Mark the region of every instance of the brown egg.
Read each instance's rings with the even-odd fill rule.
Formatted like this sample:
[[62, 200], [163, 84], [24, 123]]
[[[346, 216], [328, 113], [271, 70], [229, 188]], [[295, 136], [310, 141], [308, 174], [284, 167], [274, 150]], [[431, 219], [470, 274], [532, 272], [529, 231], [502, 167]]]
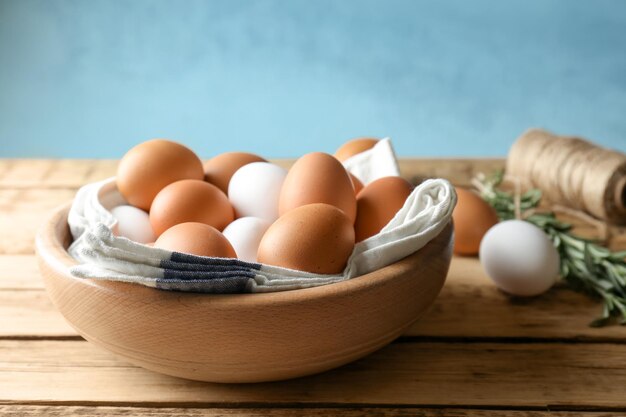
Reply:
[[282, 215], [293, 209], [304, 205], [316, 203], [324, 203], [332, 205], [342, 210], [353, 222], [356, 215], [356, 200], [352, 183], [347, 172], [340, 162], [331, 155], [319, 152], [314, 152], [303, 156], [296, 161], [289, 171], [282, 186], [279, 201], [279, 215]]
[[473, 192], [462, 188], [456, 188], [457, 196], [457, 204], [453, 212], [454, 227], [455, 229], [454, 253], [460, 255], [476, 255], [478, 254], [481, 241], [486, 232], [499, 221], [497, 214], [493, 208], [479, 196]]
[[337, 150], [334, 155], [338, 160], [342, 162], [355, 155], [371, 148], [378, 142], [378, 139], [372, 138], [357, 138], [349, 141], [345, 143], [339, 148]]
[[354, 247], [354, 229], [351, 221], [344, 212], [331, 205], [325, 204], [310, 204], [293, 209], [273, 223], [263, 236], [258, 249], [257, 259], [261, 263], [315, 273], [328, 274], [334, 274], [341, 273], [345, 267]]
[[142, 143], [129, 150], [119, 162], [117, 170], [117, 187], [128, 203], [143, 210], [148, 211], [156, 194], [167, 185], [179, 180], [188, 179], [196, 179], [200, 180], [204, 178], [201, 160], [188, 148], [178, 143], [163, 139], [154, 139]]
[[228, 186], [231, 178], [236, 171], [243, 166], [253, 162], [268, 162], [263, 158], [254, 154], [242, 152], [227, 152], [216, 156], [208, 161], [204, 164], [205, 180], [215, 185], [227, 194], [228, 192]]
[[191, 222], [187, 222], [178, 224], [166, 230], [157, 240], [153, 247], [184, 253], [203, 256], [226, 258], [236, 258], [236, 254], [232, 246], [224, 236], [218, 230], [213, 227], [203, 223]]
[[390, 176], [377, 179], [364, 187], [357, 197], [357, 214], [355, 225], [356, 241], [359, 242], [377, 234], [395, 215], [403, 206], [407, 198], [413, 190], [413, 186], [408, 181], [403, 178]]
[[159, 235], [176, 224], [188, 222], [198, 222], [212, 226], [219, 230], [223, 230], [234, 218], [234, 211], [225, 194], [215, 186], [202, 180], [182, 180], [171, 184], [162, 189], [156, 196], [150, 209], [150, 222], [155, 233]]
[[362, 190], [364, 186], [362, 182], [355, 176], [352, 174], [348, 172], [349, 175], [352, 182], [353, 187], [355, 195], [356, 195]]

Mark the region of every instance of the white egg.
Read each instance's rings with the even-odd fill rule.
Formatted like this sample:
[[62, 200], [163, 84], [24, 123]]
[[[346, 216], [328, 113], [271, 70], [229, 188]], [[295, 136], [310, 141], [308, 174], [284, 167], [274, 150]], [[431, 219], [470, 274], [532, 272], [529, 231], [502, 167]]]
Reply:
[[223, 234], [228, 240], [234, 248], [238, 258], [248, 262], [257, 262], [257, 253], [260, 242], [263, 236], [271, 224], [268, 220], [255, 217], [242, 217], [232, 222], [224, 229]]
[[248, 216], [261, 218], [271, 222], [275, 221], [278, 217], [278, 201], [282, 185], [287, 174], [286, 170], [276, 165], [265, 162], [255, 162], [243, 166], [235, 172], [230, 181], [228, 189], [228, 196], [231, 203], [236, 211], [237, 217], [243, 217]]
[[111, 212], [118, 222], [114, 228], [114, 233], [127, 238], [138, 243], [148, 243], [156, 241], [156, 237], [151, 226], [148, 213], [136, 207], [128, 205], [121, 205], [112, 209]]
[[510, 220], [496, 224], [485, 234], [480, 245], [479, 256], [485, 271], [500, 289], [512, 295], [519, 296], [534, 296], [545, 292], [556, 282], [559, 273], [560, 257], [555, 247], [543, 231], [531, 223], [521, 220]]

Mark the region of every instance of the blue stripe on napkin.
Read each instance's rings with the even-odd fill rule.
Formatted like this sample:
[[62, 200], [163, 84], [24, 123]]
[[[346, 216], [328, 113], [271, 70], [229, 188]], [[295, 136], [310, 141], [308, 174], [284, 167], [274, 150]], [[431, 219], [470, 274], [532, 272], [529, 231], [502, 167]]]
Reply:
[[[231, 268], [236, 267], [241, 267], [247, 269], [261, 270], [261, 264], [257, 263], [247, 262], [234, 258], [222, 258], [206, 257], [200, 256], [177, 252], [172, 252], [169, 261], [178, 263], [193, 264], [216, 266], [227, 266]], [[168, 260], [164, 260], [161, 262], [165, 262]]]
[[244, 276], [236, 276], [238, 277], [219, 278], [204, 280], [192, 280], [166, 279], [157, 279], [156, 284], [156, 288], [164, 290], [191, 292], [205, 293], [224, 294], [243, 293], [247, 292], [247, 284], [251, 278]]
[[177, 252], [172, 252], [170, 259], [164, 259], [160, 262], [160, 266], [163, 270], [163, 276], [156, 279], [156, 287], [160, 289], [179, 291], [213, 293], [225, 294], [246, 292], [247, 284], [249, 280], [254, 278], [261, 268], [261, 264], [246, 262], [237, 259], [204, 257]]

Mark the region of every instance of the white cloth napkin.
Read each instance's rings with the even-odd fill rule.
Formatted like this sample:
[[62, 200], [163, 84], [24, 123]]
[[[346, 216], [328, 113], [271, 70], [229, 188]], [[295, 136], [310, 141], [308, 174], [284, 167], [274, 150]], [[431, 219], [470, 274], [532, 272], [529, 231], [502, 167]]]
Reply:
[[377, 179], [387, 176], [399, 176], [400, 172], [397, 161], [391, 142], [389, 138], [384, 138], [376, 143], [374, 147], [351, 157], [343, 162], [344, 167], [361, 181], [365, 185]]
[[[68, 220], [74, 241], [68, 251], [80, 263], [69, 270], [73, 276], [88, 279], [100, 279], [130, 282], [167, 290], [214, 293], [268, 292], [305, 288], [334, 283], [369, 273], [395, 262], [419, 250], [442, 231], [449, 221], [456, 202], [455, 190], [448, 181], [441, 179], [427, 180], [415, 188], [401, 209], [380, 233], [356, 244], [352, 254], [343, 273], [334, 275], [322, 275], [233, 259], [202, 257], [150, 247], [114, 235], [112, 231], [115, 221], [109, 209], [126, 203], [116, 188], [114, 178], [86, 185], [79, 190], [69, 213]], [[370, 150], [368, 155], [357, 155], [346, 161], [346, 165], [356, 175], [366, 183], [383, 176], [397, 175], [397, 166], [390, 144], [386, 139]]]

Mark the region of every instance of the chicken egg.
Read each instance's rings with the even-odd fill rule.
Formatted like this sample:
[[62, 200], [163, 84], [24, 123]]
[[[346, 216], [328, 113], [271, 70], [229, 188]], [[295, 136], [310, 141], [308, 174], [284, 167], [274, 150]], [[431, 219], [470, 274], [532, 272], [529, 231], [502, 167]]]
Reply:
[[357, 154], [365, 151], [370, 149], [375, 146], [379, 139], [363, 137], [365, 138], [359, 138], [353, 139], [345, 143], [339, 148], [337, 150], [334, 155], [338, 160], [342, 162]]
[[343, 211], [332, 205], [317, 203], [298, 207], [286, 213], [270, 226], [260, 242], [257, 258], [260, 263], [322, 274], [337, 274], [343, 271], [354, 248], [355, 238], [352, 222]]
[[243, 166], [234, 173], [230, 181], [228, 191], [228, 197], [236, 212], [236, 217], [258, 217], [266, 220], [272, 222], [278, 218], [278, 205], [281, 188], [287, 174], [286, 170], [274, 164], [263, 162], [254, 162]]
[[128, 205], [115, 206], [110, 212], [118, 222], [114, 227], [114, 234], [125, 237], [135, 242], [144, 244], [154, 242], [156, 238], [151, 226], [148, 213], [136, 207]]
[[247, 164], [254, 162], [268, 162], [263, 158], [254, 154], [242, 152], [227, 152], [216, 156], [208, 161], [204, 164], [205, 180], [215, 185], [225, 193], [228, 193], [228, 186], [233, 175], [238, 169]]
[[212, 226], [219, 230], [223, 230], [234, 218], [233, 209], [224, 193], [215, 186], [202, 180], [181, 180], [168, 185], [159, 192], [152, 203], [150, 211], [150, 221], [157, 236], [176, 224], [187, 222], [199, 222]]
[[203, 223], [191, 222], [185, 222], [171, 227], [161, 234], [154, 244], [154, 247], [184, 253], [200, 256], [227, 258], [236, 258], [236, 253], [229, 241], [218, 230], [213, 227]]
[[296, 161], [289, 171], [280, 192], [279, 207], [280, 216], [295, 208], [309, 204], [322, 203], [333, 205], [343, 211], [353, 223], [356, 216], [356, 199], [352, 182], [347, 172], [341, 163], [331, 155], [319, 152], [314, 152], [303, 156]]
[[362, 190], [364, 186], [362, 182], [355, 176], [349, 172], [348, 173], [352, 182], [353, 187], [355, 196]]
[[480, 260], [487, 274], [501, 290], [516, 296], [535, 296], [548, 290], [556, 281], [559, 274], [560, 258], [556, 249], [543, 231], [531, 223], [521, 220], [510, 220], [501, 222], [489, 229], [484, 236], [480, 245]]
[[268, 220], [255, 217], [243, 217], [233, 221], [224, 229], [223, 234], [229, 241], [233, 247], [239, 259], [249, 262], [257, 262], [257, 253], [260, 242], [263, 236], [271, 224]]
[[498, 223], [499, 219], [494, 209], [478, 195], [469, 190], [460, 188], [456, 188], [457, 198], [457, 203], [453, 212], [453, 216], [455, 232], [455, 237], [453, 250], [455, 254], [473, 256], [478, 254], [481, 241], [486, 232], [493, 226]]
[[406, 180], [400, 177], [382, 177], [368, 184], [357, 196], [357, 214], [355, 224], [356, 241], [359, 242], [379, 233], [382, 228], [388, 223], [403, 206], [407, 198], [413, 190], [413, 186]]
[[166, 186], [176, 181], [186, 179], [192, 179], [203, 180], [204, 174], [201, 161], [193, 151], [181, 144], [163, 139], [154, 139], [142, 143], [129, 150], [123, 157], [118, 164], [116, 181], [118, 189], [128, 203], [143, 210], [148, 211], [156, 195]]

